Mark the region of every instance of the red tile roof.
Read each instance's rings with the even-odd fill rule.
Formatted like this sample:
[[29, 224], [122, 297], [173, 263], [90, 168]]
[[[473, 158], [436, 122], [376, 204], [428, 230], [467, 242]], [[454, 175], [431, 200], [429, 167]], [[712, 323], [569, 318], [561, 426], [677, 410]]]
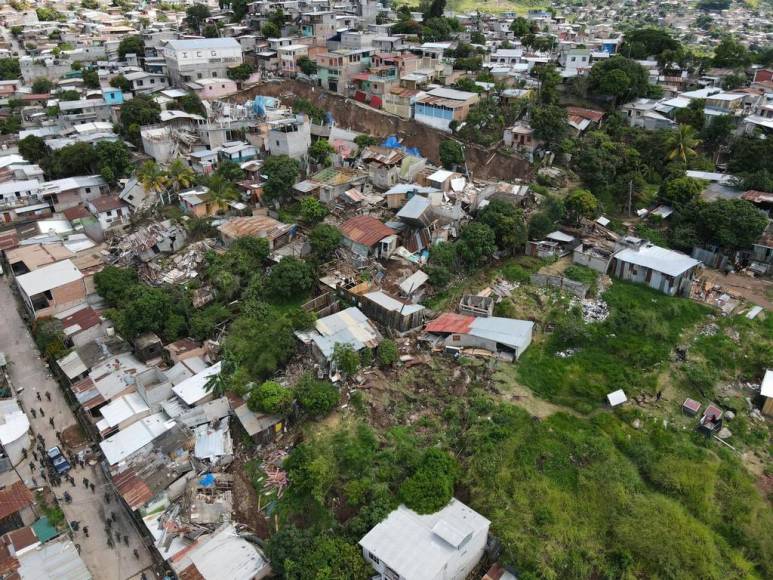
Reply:
[[365, 246], [372, 247], [382, 239], [395, 233], [396, 232], [374, 217], [364, 215], [351, 218], [342, 224], [340, 228], [343, 235], [348, 239], [354, 242]]
[[566, 107], [567, 115], [576, 115], [594, 122], [598, 122], [603, 119], [604, 113], [600, 111], [585, 108], [570, 106]]
[[92, 308], [87, 306], [61, 319], [64, 330], [77, 325], [81, 331], [91, 328], [100, 324], [101, 320], [97, 312]]
[[0, 520], [5, 518], [15, 513], [32, 504], [33, 498], [31, 493], [21, 481], [17, 482], [0, 490]]
[[439, 317], [427, 324], [425, 330], [431, 333], [447, 334], [458, 333], [465, 333], [469, 332], [471, 326], [475, 319], [475, 316], [466, 315], [462, 315], [454, 313], [442, 313]]
[[6, 536], [17, 552], [25, 548], [33, 545], [39, 542], [39, 541], [34, 531], [31, 527], [24, 527], [7, 533]]

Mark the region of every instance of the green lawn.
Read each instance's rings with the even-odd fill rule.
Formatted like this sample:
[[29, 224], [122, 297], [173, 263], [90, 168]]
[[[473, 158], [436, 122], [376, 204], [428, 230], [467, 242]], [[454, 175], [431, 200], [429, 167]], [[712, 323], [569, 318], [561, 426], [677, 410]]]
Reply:
[[[669, 297], [645, 287], [616, 281], [603, 297], [610, 306], [610, 317], [602, 323], [584, 326], [573, 343], [559, 344], [555, 336], [544, 337], [529, 348], [519, 361], [519, 380], [540, 396], [552, 402], [587, 412], [605, 403], [605, 394], [621, 388], [630, 396], [642, 391], [655, 392], [657, 376], [662, 364], [666, 362], [684, 330], [692, 327], [706, 316], [708, 308], [688, 300]], [[556, 356], [556, 352], [570, 347], [579, 349], [574, 355], [564, 358]]]

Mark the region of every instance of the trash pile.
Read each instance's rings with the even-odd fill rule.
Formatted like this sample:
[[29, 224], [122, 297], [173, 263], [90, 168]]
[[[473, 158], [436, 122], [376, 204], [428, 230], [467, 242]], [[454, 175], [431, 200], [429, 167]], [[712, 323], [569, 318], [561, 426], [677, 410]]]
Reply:
[[698, 336], [712, 336], [716, 335], [719, 331], [719, 326], [714, 323], [709, 323], [704, 325], [698, 329]]
[[576, 348], [570, 348], [563, 351], [558, 351], [554, 354], [559, 358], [569, 358], [578, 352], [579, 352], [580, 349]]
[[592, 323], [601, 322], [607, 319], [609, 315], [609, 309], [608, 305], [604, 300], [598, 299], [585, 299], [581, 301], [584, 323]]
[[287, 452], [280, 449], [272, 452], [268, 455], [261, 465], [262, 469], [266, 476], [263, 482], [262, 490], [264, 494], [268, 494], [275, 493], [277, 498], [281, 498], [288, 484], [288, 480], [286, 472], [280, 467], [287, 456]]
[[191, 244], [183, 251], [174, 255], [168, 260], [150, 262], [143, 268], [139, 268], [140, 275], [149, 283], [154, 285], [165, 284], [178, 284], [197, 277], [199, 268], [209, 251], [213, 249], [215, 245], [214, 240], [205, 239]]

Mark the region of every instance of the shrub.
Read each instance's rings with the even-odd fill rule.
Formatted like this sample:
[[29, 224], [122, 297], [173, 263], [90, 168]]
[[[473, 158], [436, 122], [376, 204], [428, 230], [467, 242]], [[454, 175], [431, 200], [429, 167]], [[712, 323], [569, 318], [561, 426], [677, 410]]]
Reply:
[[303, 376], [295, 387], [295, 391], [297, 399], [303, 409], [313, 416], [322, 416], [327, 414], [333, 410], [339, 402], [340, 398], [340, 394], [337, 388], [329, 381], [315, 379], [310, 373]]
[[382, 366], [390, 366], [397, 362], [399, 356], [399, 352], [395, 341], [391, 339], [384, 339], [379, 346], [377, 351], [379, 362]]
[[284, 415], [290, 410], [293, 399], [293, 392], [277, 383], [272, 381], [267, 381], [251, 390], [247, 400], [248, 408], [253, 411], [261, 411], [266, 413]]

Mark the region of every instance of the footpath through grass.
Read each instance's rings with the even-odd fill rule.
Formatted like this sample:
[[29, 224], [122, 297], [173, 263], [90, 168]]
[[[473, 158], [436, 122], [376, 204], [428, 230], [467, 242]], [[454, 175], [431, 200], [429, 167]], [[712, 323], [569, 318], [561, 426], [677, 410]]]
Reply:
[[[518, 362], [519, 380], [540, 396], [555, 403], [571, 407], [586, 414], [603, 403], [606, 393], [622, 388], [630, 396], [642, 391], [655, 392], [658, 370], [668, 360], [682, 333], [704, 319], [710, 310], [706, 307], [686, 299], [669, 297], [643, 286], [616, 281], [603, 295], [610, 308], [610, 317], [602, 323], [584, 325], [577, 312], [565, 312], [557, 316], [555, 332], [532, 345]], [[556, 355], [571, 349], [573, 353], [563, 357]]]

